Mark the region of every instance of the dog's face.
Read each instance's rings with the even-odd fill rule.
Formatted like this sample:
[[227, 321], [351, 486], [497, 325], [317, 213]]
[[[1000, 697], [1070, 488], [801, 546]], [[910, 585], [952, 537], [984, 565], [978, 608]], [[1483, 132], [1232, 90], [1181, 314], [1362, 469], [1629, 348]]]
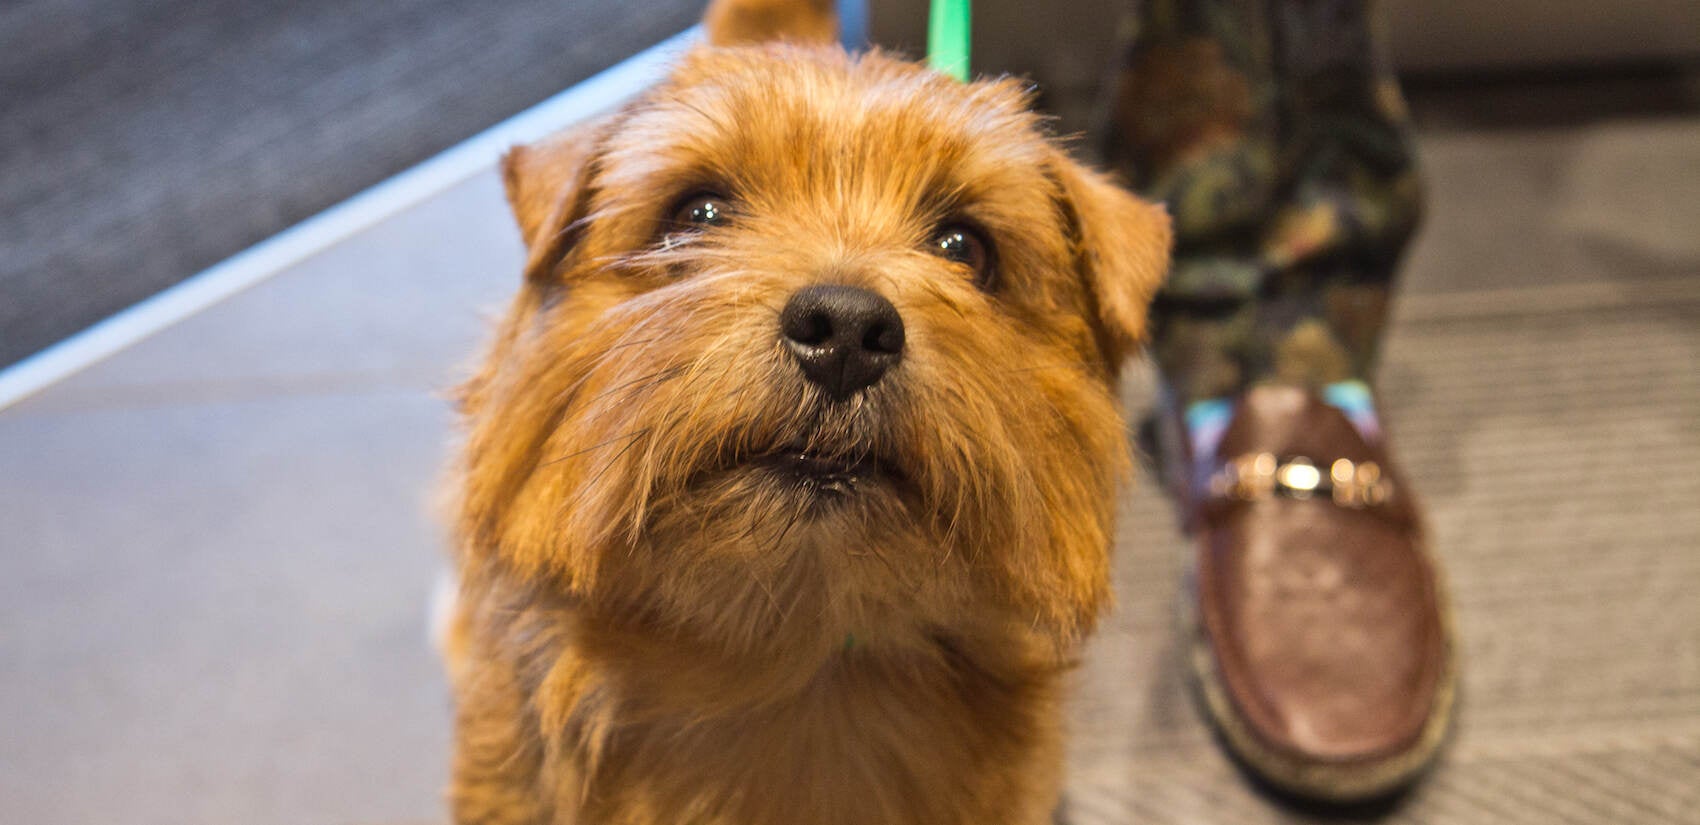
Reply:
[[873, 642], [975, 621], [1026, 624], [1063, 641], [1086, 629], [1106, 595], [1114, 490], [1127, 459], [1114, 392], [1116, 366], [1141, 336], [1145, 309], [1167, 263], [1167, 217], [1077, 166], [1046, 140], [1013, 81], [964, 85], [895, 59], [789, 47], [704, 49], [687, 57], [665, 84], [602, 123], [509, 154], [505, 166], [510, 196], [530, 251], [526, 281], [484, 370], [465, 390], [470, 425], [461, 526], [469, 547], [601, 610], [737, 650], [760, 651], [780, 639], [832, 647], [853, 634]]

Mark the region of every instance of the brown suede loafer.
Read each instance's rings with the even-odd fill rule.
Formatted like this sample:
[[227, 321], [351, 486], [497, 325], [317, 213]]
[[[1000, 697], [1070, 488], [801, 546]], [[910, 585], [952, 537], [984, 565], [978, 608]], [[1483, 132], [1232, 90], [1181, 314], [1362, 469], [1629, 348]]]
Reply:
[[1343, 414], [1308, 391], [1291, 386], [1255, 387], [1240, 400], [1212, 461], [1180, 463], [1197, 469], [1176, 481], [1198, 544], [1191, 658], [1203, 704], [1230, 749], [1245, 765], [1276, 788], [1307, 798], [1344, 803], [1383, 796], [1403, 788], [1433, 760], [1448, 727], [1455, 689], [1454, 648], [1439, 574], [1424, 545], [1421, 521], [1407, 485], [1389, 465], [1386, 453], [1364, 439]]

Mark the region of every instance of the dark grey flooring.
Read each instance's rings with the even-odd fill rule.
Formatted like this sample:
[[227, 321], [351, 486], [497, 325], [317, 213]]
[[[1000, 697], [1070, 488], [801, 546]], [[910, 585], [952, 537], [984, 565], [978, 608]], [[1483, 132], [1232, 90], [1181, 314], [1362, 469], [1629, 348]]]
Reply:
[[694, 23], [703, 0], [505, 0], [496, 4], [440, 0], [122, 0], [11, 0], [0, 4], [0, 367], [239, 251]]

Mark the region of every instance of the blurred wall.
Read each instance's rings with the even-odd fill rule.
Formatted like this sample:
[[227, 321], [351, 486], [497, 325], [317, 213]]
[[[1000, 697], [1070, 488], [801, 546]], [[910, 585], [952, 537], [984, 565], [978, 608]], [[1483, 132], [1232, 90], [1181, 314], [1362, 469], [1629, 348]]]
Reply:
[[[1406, 69], [1444, 69], [1524, 66], [1700, 58], [1700, 3], [1693, 0], [1423, 0], [1384, 0], [1391, 47], [1398, 63]], [[975, 3], [976, 57], [993, 66], [1046, 64], [1067, 77], [1109, 46], [1120, 14], [1138, 0], [981, 0]], [[924, 46], [927, 3], [917, 0], [871, 0], [870, 33], [875, 42], [914, 48]], [[1071, 48], [1046, 55], [1050, 44], [1071, 43]]]
[[1390, 0], [1385, 4], [1392, 52], [1402, 69], [1456, 69], [1486, 67], [1561, 66], [1631, 61], [1700, 59], [1700, 3], [1693, 0], [1505, 0], [1498, 2], [1466, 2], [1462, 0]]
[[[1383, 5], [1390, 50], [1401, 69], [1421, 71], [1561, 67], [1660, 60], [1700, 61], [1700, 2], [1693, 0], [1386, 0]], [[1045, 106], [1060, 115], [1064, 132], [1085, 129], [1116, 40], [1118, 25], [1135, 0], [980, 0], [974, 3], [973, 55], [976, 71], [1021, 73], [1039, 80], [1046, 93]], [[919, 56], [924, 50], [928, 3], [923, 0], [869, 0], [869, 35], [874, 42]]]
[[[975, 73], [1013, 73], [1038, 79], [1046, 96], [1042, 107], [1059, 115], [1065, 132], [1085, 130], [1106, 72], [1126, 6], [1126, 0], [979, 0], [973, 3], [971, 59]], [[869, 0], [868, 34], [871, 42], [918, 57], [925, 53], [928, 4], [925, 0]]]

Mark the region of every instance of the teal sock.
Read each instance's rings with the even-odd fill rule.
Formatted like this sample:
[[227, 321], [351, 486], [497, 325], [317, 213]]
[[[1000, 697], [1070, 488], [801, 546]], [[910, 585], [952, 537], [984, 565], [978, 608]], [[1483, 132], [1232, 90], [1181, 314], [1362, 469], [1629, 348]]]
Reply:
[[[1193, 457], [1213, 456], [1234, 414], [1234, 402], [1231, 398], [1221, 397], [1191, 402], [1184, 411], [1185, 424]], [[1328, 384], [1323, 388], [1322, 395], [1324, 401], [1340, 410], [1366, 440], [1373, 442], [1380, 441], [1382, 433], [1371, 392], [1366, 382], [1356, 380]]]
[[1370, 388], [1363, 381], [1353, 380], [1326, 385], [1323, 391], [1324, 400], [1341, 411], [1368, 442], [1380, 442], [1382, 433]]

